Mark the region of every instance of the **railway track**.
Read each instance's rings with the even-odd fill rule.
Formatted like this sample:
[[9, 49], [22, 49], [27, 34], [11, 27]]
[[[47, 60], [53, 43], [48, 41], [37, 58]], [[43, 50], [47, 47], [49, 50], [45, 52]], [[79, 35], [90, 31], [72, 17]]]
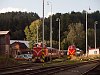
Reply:
[[30, 64], [23, 64], [14, 66], [8, 67], [0, 68], [0, 73], [3, 72], [12, 71], [20, 69], [27, 69], [27, 67], [33, 67], [37, 66], [35, 67], [40, 66], [42, 65], [39, 63], [32, 63]]
[[100, 63], [97, 64], [97, 65], [89, 70], [82, 75], [100, 75]]
[[36, 69], [32, 68], [32, 67], [28, 69], [28, 68], [22, 71], [16, 71], [15, 73], [15, 71], [3, 74], [0, 75], [52, 75], [59, 72], [73, 68], [77, 67], [88, 64], [96, 63], [99, 61], [91, 61], [89, 62], [85, 62], [79, 63], [68, 65], [69, 64], [65, 65], [55, 66], [50, 67], [46, 67], [42, 68], [44, 67]]

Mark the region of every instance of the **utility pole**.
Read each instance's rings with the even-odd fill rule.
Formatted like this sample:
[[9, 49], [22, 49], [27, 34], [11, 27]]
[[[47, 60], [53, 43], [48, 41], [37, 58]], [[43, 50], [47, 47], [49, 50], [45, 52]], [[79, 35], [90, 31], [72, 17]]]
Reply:
[[96, 48], [96, 24], [99, 22], [95, 21], [94, 24], [94, 32], [95, 44], [95, 50]]
[[59, 22], [59, 52], [60, 50], [60, 19], [58, 18], [55, 20]]
[[[42, 34], [43, 32], [42, 36], [43, 35], [42, 39], [43, 37], [42, 42], [42, 55], [43, 61], [42, 61], [43, 63], [45, 59], [44, 56], [44, 0], [43, 1], [43, 27], [42, 25], [43, 29]], [[44, 63], [43, 64], [44, 66]]]
[[47, 5], [50, 5], [51, 14], [50, 15], [50, 42], [51, 52], [50, 61], [52, 61], [52, 57], [51, 59], [52, 53], [52, 3], [51, 2], [47, 2]]
[[[86, 57], [88, 57], [88, 51], [87, 47], [88, 49], [87, 44], [87, 28], [88, 30], [87, 26], [87, 22], [88, 18], [87, 20], [88, 14], [87, 10], [86, 13]], [[92, 10], [90, 8], [89, 6], [89, 10]]]
[[86, 13], [86, 58], [88, 56], [87, 45], [87, 10]]
[[38, 24], [37, 26], [37, 45], [38, 43]]
[[43, 43], [42, 41], [43, 45], [43, 50], [44, 48], [44, 0], [43, 1], [43, 41], [42, 39]]

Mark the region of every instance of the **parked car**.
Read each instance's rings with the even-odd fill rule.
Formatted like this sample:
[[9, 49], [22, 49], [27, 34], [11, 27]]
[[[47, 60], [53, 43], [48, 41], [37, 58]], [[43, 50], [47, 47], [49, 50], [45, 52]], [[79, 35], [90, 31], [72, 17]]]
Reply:
[[78, 48], [76, 48], [76, 56], [81, 56], [83, 54], [83, 50], [82, 50]]
[[17, 60], [31, 60], [32, 58], [32, 54], [20, 54], [22, 55], [18, 55], [14, 58]]

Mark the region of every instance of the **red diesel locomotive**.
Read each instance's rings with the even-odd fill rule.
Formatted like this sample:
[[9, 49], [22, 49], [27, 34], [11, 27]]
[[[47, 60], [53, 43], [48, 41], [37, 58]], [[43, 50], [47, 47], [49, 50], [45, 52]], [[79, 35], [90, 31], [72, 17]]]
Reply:
[[70, 45], [68, 48], [67, 56], [68, 55], [75, 55], [76, 53], [76, 46], [74, 45]]
[[45, 45], [44, 44], [44, 49], [43, 51], [42, 44], [43, 43], [36, 43], [35, 45], [34, 43], [33, 52], [33, 57], [32, 61], [34, 62], [38, 61], [42, 62], [43, 61], [42, 57], [43, 58], [42, 56], [44, 55], [45, 57], [47, 53], [47, 49]]
[[38, 62], [49, 61], [51, 57], [52, 59], [57, 58], [60, 56], [58, 55], [62, 55], [65, 54], [61, 51], [60, 51], [57, 49], [49, 47], [46, 47], [46, 45], [44, 45], [44, 49], [43, 51], [42, 44], [43, 43], [38, 43], [34, 45], [33, 50], [33, 57], [32, 61], [34, 62]]

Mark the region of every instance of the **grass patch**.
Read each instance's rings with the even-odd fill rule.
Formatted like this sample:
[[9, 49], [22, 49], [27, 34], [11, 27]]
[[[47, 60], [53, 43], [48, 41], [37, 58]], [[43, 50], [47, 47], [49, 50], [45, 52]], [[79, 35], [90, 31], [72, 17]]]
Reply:
[[16, 60], [13, 59], [15, 58], [9, 58], [4, 56], [0, 56], [0, 68], [4, 67], [8, 67], [13, 66], [19, 64]]
[[86, 56], [83, 56], [77, 57], [71, 60], [82, 61], [88, 61], [93, 60], [100, 59], [100, 55], [90, 55]]

